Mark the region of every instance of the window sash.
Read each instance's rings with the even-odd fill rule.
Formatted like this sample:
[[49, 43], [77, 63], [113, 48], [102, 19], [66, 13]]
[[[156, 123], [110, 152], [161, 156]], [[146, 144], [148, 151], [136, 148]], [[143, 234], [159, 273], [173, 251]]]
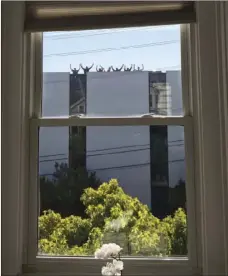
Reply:
[[55, 272], [59, 272], [58, 263], [62, 263], [62, 272], [71, 272], [77, 275], [95, 275], [94, 267], [101, 267], [101, 263], [93, 258], [71, 257], [61, 257], [37, 256], [37, 247], [38, 239], [37, 235], [38, 223], [38, 192], [39, 187], [37, 179], [38, 173], [38, 167], [39, 127], [70, 126], [77, 126], [104, 125], [108, 126], [131, 125], [184, 125], [185, 141], [186, 177], [186, 191], [188, 215], [188, 257], [178, 258], [128, 258], [124, 260], [129, 264], [129, 268], [124, 271], [127, 275], [151, 275], [151, 273], [167, 275], [174, 274], [186, 275], [195, 274], [197, 263], [196, 230], [195, 205], [194, 166], [193, 146], [194, 142], [193, 135], [193, 120], [191, 104], [190, 81], [190, 68], [187, 50], [189, 43], [189, 25], [183, 25], [181, 37], [182, 45], [182, 78], [182, 89], [184, 116], [163, 117], [161, 116], [142, 116], [102, 118], [96, 117], [80, 117], [75, 116], [59, 118], [60, 117], [49, 118], [41, 117], [42, 81], [42, 46], [42, 34], [32, 34], [32, 48], [31, 53], [34, 58], [33, 66], [36, 73], [34, 82], [30, 94], [33, 95], [30, 116], [30, 159], [29, 198], [29, 220], [27, 258], [27, 263], [24, 267], [24, 271], [30, 272], [35, 271], [47, 273], [48, 271]]
[[84, 117], [76, 116], [61, 118], [57, 117], [45, 118], [35, 118], [31, 119], [31, 124], [38, 126], [48, 126], [52, 127], [57, 126], [61, 127], [62, 126], [123, 126], [154, 125], [184, 125], [188, 123], [192, 118], [192, 116], [178, 116], [168, 117], [156, 116], [144, 115], [146, 116], [116, 117]]

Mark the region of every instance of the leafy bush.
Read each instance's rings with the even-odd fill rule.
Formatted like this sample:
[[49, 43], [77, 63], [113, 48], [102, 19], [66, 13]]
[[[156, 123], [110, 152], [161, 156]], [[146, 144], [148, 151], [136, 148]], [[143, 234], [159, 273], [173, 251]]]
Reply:
[[44, 211], [44, 215], [39, 217], [39, 235], [40, 239], [47, 239], [52, 235], [55, 230], [60, 228], [61, 221], [61, 217], [60, 214], [56, 213], [55, 212], [51, 210], [46, 210], [48, 211]]
[[75, 245], [82, 246], [87, 240], [92, 226], [90, 220], [86, 219], [82, 219], [81, 217], [75, 216], [71, 216], [64, 219], [62, 219], [61, 228], [62, 226], [62, 232], [65, 237], [67, 241], [67, 244], [71, 247]]
[[126, 194], [115, 179], [111, 179], [108, 183], [104, 183], [96, 189], [90, 187], [85, 189], [81, 197], [81, 201], [85, 208], [86, 218], [72, 215], [64, 218], [61, 215], [50, 210], [45, 212], [39, 219], [40, 238], [39, 243], [39, 251], [45, 254], [78, 255], [92, 255], [96, 249], [100, 247], [103, 243], [114, 242], [124, 248], [123, 253], [129, 255], [140, 255], [157, 256], [180, 255], [187, 254], [187, 237], [186, 214], [182, 209], [178, 209], [175, 213], [173, 217], [169, 216], [162, 220], [160, 220], [152, 215], [148, 207], [140, 202], [137, 198], [133, 198]]
[[174, 213], [173, 217], [169, 216], [164, 219], [163, 220], [161, 224], [162, 231], [168, 235], [170, 239], [170, 254], [175, 255], [186, 255], [187, 253], [187, 218], [185, 213], [183, 209], [180, 208]]

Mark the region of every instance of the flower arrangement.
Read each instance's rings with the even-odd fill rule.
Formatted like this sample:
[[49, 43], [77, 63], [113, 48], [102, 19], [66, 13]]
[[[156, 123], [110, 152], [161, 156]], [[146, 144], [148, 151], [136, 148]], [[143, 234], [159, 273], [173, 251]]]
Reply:
[[111, 258], [114, 260], [111, 262], [106, 262], [108, 263], [104, 266], [102, 268], [101, 272], [103, 276], [121, 276], [124, 268], [123, 260], [122, 262], [120, 255], [120, 251], [123, 249], [120, 246], [114, 243], [111, 243], [107, 244], [103, 244], [101, 248], [95, 251], [95, 258], [98, 259], [107, 259]]

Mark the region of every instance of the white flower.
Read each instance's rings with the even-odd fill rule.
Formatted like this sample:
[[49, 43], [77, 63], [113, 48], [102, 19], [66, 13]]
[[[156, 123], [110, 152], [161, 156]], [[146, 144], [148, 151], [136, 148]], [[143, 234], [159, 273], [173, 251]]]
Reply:
[[98, 259], [104, 259], [104, 255], [105, 255], [103, 250], [99, 249], [98, 248], [95, 252], [95, 258]]
[[[101, 272], [103, 276], [117, 276], [121, 275], [121, 270], [123, 269], [123, 262], [121, 261], [113, 260], [113, 263], [107, 263], [106, 266], [102, 267], [102, 268]], [[120, 269], [121, 267], [122, 269]], [[117, 262], [114, 262], [115, 261]]]
[[101, 271], [103, 276], [114, 276], [116, 275], [116, 271], [115, 266], [111, 263], [107, 263], [106, 266], [102, 267], [102, 271]]
[[113, 263], [113, 264], [115, 268], [116, 272], [120, 273], [124, 268], [124, 266], [123, 261], [119, 260], [115, 260], [114, 258]]
[[113, 256], [118, 256], [118, 255], [122, 249], [120, 246], [114, 243], [110, 243], [108, 244], [103, 244], [101, 248], [97, 250], [96, 250], [95, 254], [95, 258], [100, 259], [107, 259]]
[[[111, 263], [109, 262], [105, 265], [107, 266], [103, 266], [101, 272], [103, 276], [121, 276], [121, 272], [124, 268], [124, 265], [122, 261], [120, 260], [120, 252], [122, 249], [120, 246], [114, 243], [110, 243], [108, 244], [104, 244], [100, 249], [96, 250], [95, 254], [95, 258], [102, 259], [113, 258], [113, 262]], [[118, 258], [119, 256], [119, 259], [116, 258]]]

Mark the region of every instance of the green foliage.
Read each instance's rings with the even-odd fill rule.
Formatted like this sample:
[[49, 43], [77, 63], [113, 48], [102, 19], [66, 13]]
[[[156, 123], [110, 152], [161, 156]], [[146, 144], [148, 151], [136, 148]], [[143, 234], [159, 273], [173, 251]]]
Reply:
[[186, 255], [187, 253], [187, 218], [185, 213], [183, 209], [180, 208], [175, 212], [173, 217], [169, 216], [164, 219], [163, 218], [162, 225], [161, 225], [164, 232], [169, 236], [170, 240], [170, 254], [175, 255]]
[[41, 239], [47, 239], [51, 236], [54, 231], [60, 227], [61, 222], [61, 218], [60, 214], [53, 212], [55, 211], [49, 210], [48, 211], [44, 211], [44, 215], [39, 217], [39, 235]]
[[82, 219], [81, 217], [75, 216], [71, 216], [64, 219], [62, 219], [62, 223], [61, 227], [63, 228], [63, 235], [64, 235], [66, 239], [68, 244], [70, 247], [76, 245], [80, 246], [84, 244], [87, 241], [88, 237], [89, 234], [92, 227], [91, 222], [87, 219]]
[[64, 218], [59, 214], [49, 210], [42, 215], [39, 219], [40, 238], [39, 245], [39, 250], [44, 254], [79, 255], [93, 255], [95, 250], [100, 247], [103, 243], [114, 242], [120, 245], [123, 249], [124, 254], [131, 255], [157, 256], [180, 255], [187, 254], [187, 236], [186, 215], [183, 209], [178, 209], [175, 213], [173, 217], [169, 216], [162, 220], [160, 220], [152, 215], [148, 207], [140, 202], [137, 198], [133, 198], [126, 194], [115, 179], [111, 179], [108, 183], [104, 183], [96, 189], [90, 187], [84, 190], [81, 197], [81, 201], [85, 209], [86, 218], [72, 215]]
[[69, 252], [78, 252], [79, 255], [84, 254], [84, 249], [79, 247], [85, 244], [89, 236], [92, 225], [88, 219], [83, 219], [77, 216], [72, 216], [65, 218], [61, 218], [61, 215], [50, 210], [44, 213], [44, 215], [39, 217], [39, 230], [40, 236], [39, 247], [40, 251], [46, 254], [72, 254]]
[[132, 248], [132, 252], [130, 252], [134, 255], [151, 255], [155, 256], [164, 255], [168, 255], [167, 248], [166, 244], [164, 244], [164, 239], [159, 230], [160, 220], [156, 218], [150, 213], [146, 211], [139, 213], [139, 216], [135, 224], [132, 228], [130, 234], [130, 240]]
[[186, 209], [186, 189], [185, 181], [184, 181], [181, 179], [180, 179], [177, 184], [174, 188], [170, 188], [169, 191], [169, 199], [170, 209], [170, 213], [174, 213], [177, 209], [181, 207], [181, 208]]
[[49, 239], [40, 239], [39, 242], [39, 252], [42, 254], [61, 255], [63, 255], [67, 254], [67, 243], [65, 238], [61, 235], [60, 231], [55, 231], [47, 238]]
[[82, 195], [81, 199], [86, 208], [86, 212], [87, 216], [91, 219], [93, 225], [97, 227], [104, 227], [108, 222], [112, 222], [113, 220], [122, 218], [128, 214], [128, 221], [126, 227], [132, 225], [139, 216], [140, 212], [145, 212], [148, 214], [150, 213], [148, 207], [140, 202], [137, 198], [133, 198], [130, 196], [124, 193], [123, 189], [120, 187], [116, 179], [112, 179], [107, 183], [102, 183], [97, 190], [90, 188], [86, 189]]
[[96, 249], [100, 248], [103, 242], [103, 233], [101, 229], [97, 227], [94, 227], [89, 234], [88, 239], [86, 244], [85, 242], [85, 247], [88, 254], [93, 255]]
[[68, 168], [66, 164], [61, 164], [55, 163], [55, 171], [53, 175], [53, 181], [45, 177], [40, 177], [40, 193], [41, 191], [40, 209], [41, 213], [46, 210], [50, 209], [60, 214], [65, 217], [72, 215], [78, 215], [83, 217], [85, 213], [85, 208], [80, 199], [77, 195], [81, 195], [86, 188], [91, 187], [95, 189], [100, 185], [100, 181], [96, 177], [95, 173], [90, 173], [83, 167], [76, 167], [78, 169]]

